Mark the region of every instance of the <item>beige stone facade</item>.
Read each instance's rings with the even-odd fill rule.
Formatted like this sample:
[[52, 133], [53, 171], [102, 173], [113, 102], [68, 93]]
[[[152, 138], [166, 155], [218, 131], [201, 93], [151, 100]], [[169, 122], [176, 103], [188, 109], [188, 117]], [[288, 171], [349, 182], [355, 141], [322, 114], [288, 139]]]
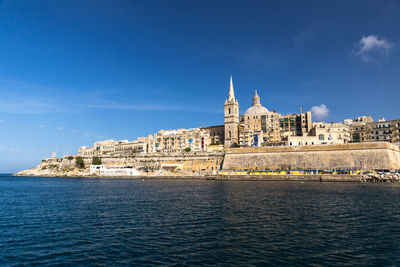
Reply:
[[373, 122], [372, 118], [366, 122], [360, 122], [355, 120], [350, 124], [351, 130], [351, 142], [355, 143], [364, 142], [383, 142], [400, 143], [400, 120], [393, 120], [387, 121], [382, 119], [377, 122]]
[[101, 141], [94, 143], [93, 147], [80, 147], [78, 154], [82, 156], [111, 155], [126, 155], [142, 153], [156, 153], [194, 151], [220, 151], [227, 148], [234, 147], [306, 146], [321, 145], [332, 145], [345, 144], [351, 142], [371, 142], [382, 141], [400, 144], [400, 120], [373, 122], [372, 116], [361, 116], [354, 119], [348, 119], [341, 123], [312, 122], [311, 111], [303, 112], [301, 108], [299, 114], [292, 114], [282, 115], [261, 105], [260, 97], [256, 90], [253, 99], [253, 103], [243, 115], [239, 115], [239, 103], [235, 96], [232, 77], [230, 77], [228, 97], [225, 101], [224, 108], [224, 124], [215, 126], [203, 127], [189, 129], [161, 130], [154, 134], [144, 137], [140, 137], [133, 141], [123, 140], [118, 141], [110, 140]]

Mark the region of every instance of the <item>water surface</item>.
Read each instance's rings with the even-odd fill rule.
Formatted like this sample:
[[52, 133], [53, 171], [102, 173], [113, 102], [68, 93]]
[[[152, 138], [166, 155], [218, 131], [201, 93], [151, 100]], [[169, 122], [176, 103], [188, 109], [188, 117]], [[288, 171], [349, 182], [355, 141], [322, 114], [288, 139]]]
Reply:
[[101, 265], [105, 266], [114, 265], [210, 265], [214, 266], [239, 265], [360, 265], [399, 265], [400, 245], [400, 186], [384, 184], [275, 182], [263, 181], [226, 181], [141, 179], [37, 178], [0, 176], [0, 265]]

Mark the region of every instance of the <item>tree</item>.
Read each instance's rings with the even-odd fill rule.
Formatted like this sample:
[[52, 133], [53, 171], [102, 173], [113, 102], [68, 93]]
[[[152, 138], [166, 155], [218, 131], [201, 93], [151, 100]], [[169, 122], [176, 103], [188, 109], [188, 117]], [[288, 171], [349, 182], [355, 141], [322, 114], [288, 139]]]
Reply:
[[102, 163], [101, 158], [97, 157], [93, 157], [92, 160], [92, 165], [101, 165]]
[[82, 169], [85, 168], [85, 164], [83, 158], [81, 157], [77, 157], [76, 160], [75, 164], [77, 165], [75, 166]]
[[192, 148], [189, 147], [185, 148], [186, 153], [187, 152], [190, 152], [192, 150], [190, 149]]

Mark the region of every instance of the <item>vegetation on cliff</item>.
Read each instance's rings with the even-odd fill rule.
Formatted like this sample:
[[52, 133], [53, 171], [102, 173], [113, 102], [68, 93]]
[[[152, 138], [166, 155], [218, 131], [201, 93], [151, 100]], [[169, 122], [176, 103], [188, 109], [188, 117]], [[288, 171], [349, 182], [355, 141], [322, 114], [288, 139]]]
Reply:
[[85, 168], [85, 164], [83, 158], [79, 156], [76, 158], [75, 166], [76, 164], [76, 167], [81, 169]]
[[101, 158], [97, 157], [93, 157], [92, 160], [92, 165], [101, 165], [102, 163]]

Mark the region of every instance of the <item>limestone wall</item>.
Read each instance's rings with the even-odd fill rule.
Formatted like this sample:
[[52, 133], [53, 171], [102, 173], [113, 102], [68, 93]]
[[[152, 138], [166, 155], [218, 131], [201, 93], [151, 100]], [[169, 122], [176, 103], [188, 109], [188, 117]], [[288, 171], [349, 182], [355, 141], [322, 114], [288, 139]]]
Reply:
[[380, 143], [367, 143], [351, 144], [333, 145], [286, 147], [250, 148], [237, 148], [227, 149], [223, 165], [223, 169], [230, 170], [257, 169], [329, 169], [338, 168], [343, 169], [354, 168], [363, 170], [384, 169], [400, 169], [400, 154], [399, 147], [390, 143]]
[[[201, 170], [214, 170], [220, 168], [223, 160], [224, 152], [212, 152], [214, 153], [196, 152], [188, 153], [170, 153], [162, 154], [158, 153], [150, 154], [137, 155], [133, 157], [102, 157], [102, 164], [122, 164], [134, 167], [139, 170], [143, 169], [158, 170], [160, 169], [162, 164], [182, 164], [183, 169], [186, 170], [200, 171]], [[91, 161], [91, 158], [87, 160]]]

